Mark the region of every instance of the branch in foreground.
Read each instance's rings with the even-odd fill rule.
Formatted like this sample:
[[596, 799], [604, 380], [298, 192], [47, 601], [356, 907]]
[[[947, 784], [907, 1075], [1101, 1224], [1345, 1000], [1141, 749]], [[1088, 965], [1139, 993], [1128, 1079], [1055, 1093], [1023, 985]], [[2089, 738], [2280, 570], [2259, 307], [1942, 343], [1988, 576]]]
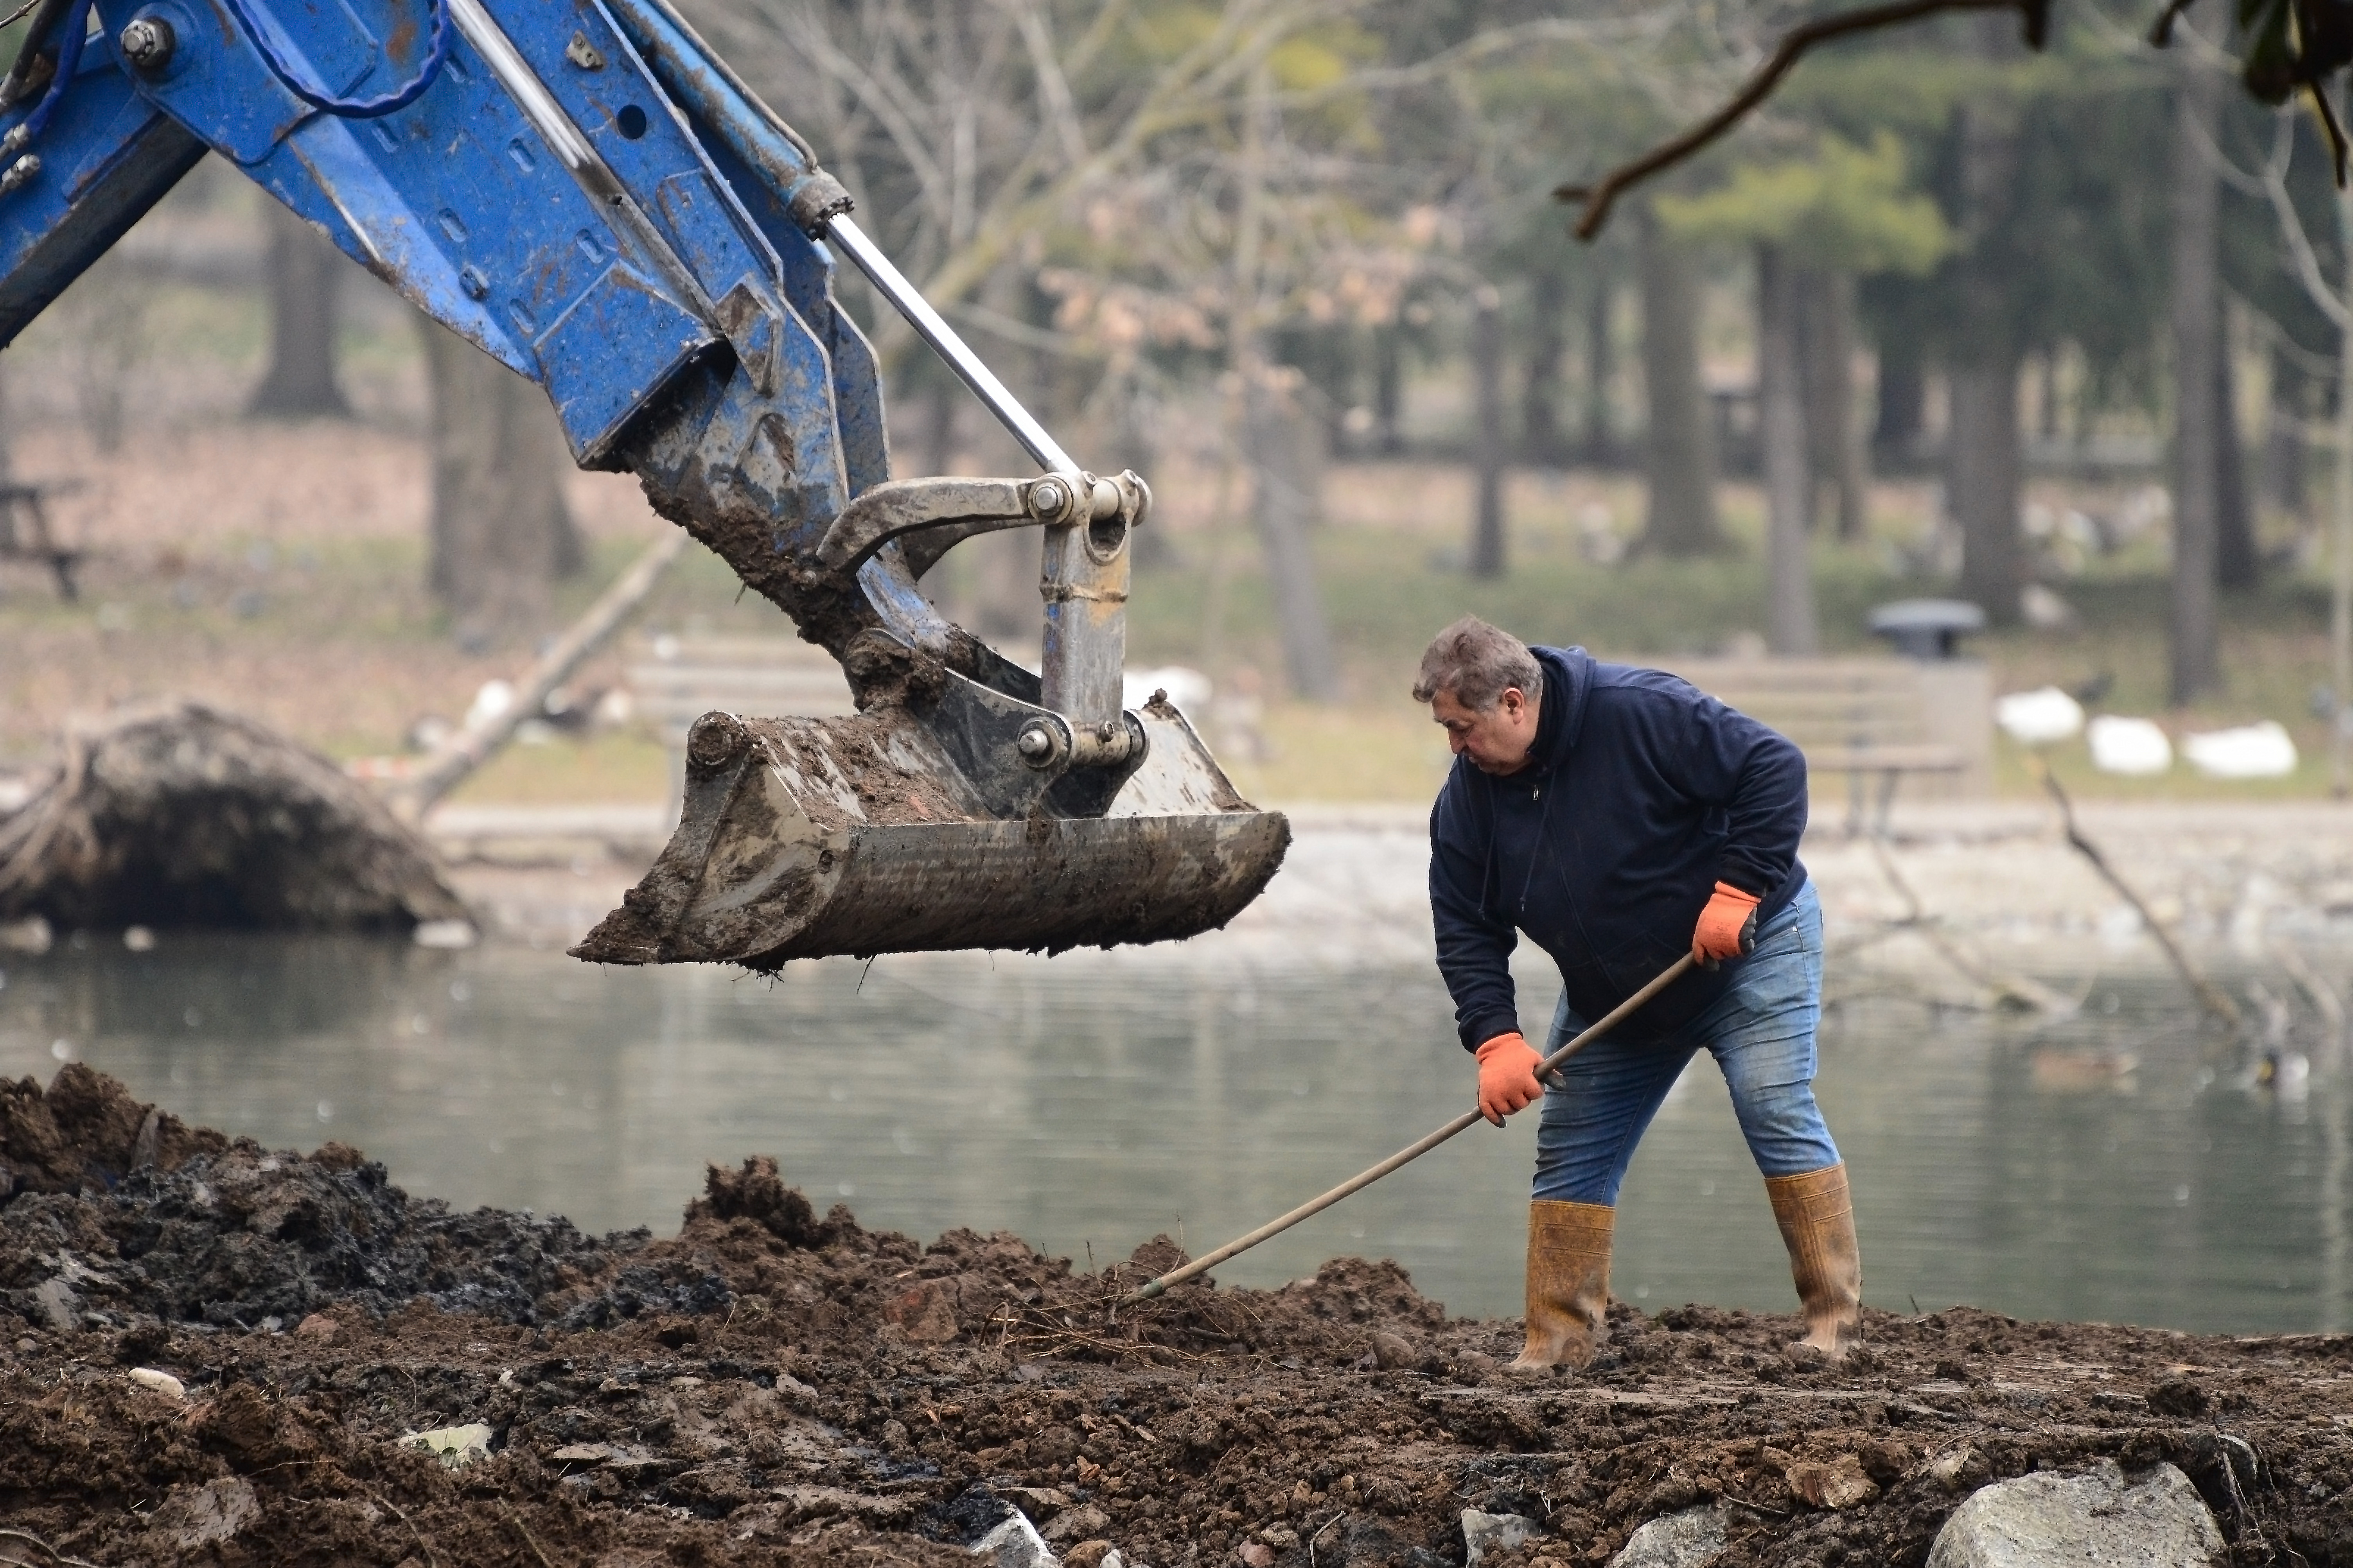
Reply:
[[1603, 226], [1617, 198], [1630, 187], [1687, 160], [1715, 142], [1766, 100], [1798, 61], [1812, 48], [1839, 37], [1907, 25], [1938, 14], [2016, 10], [2021, 16], [2025, 43], [2039, 51], [2046, 37], [2050, 0], [1899, 0], [1811, 22], [1787, 34], [1766, 62], [1733, 99], [1706, 121], [1613, 171], [1596, 184], [1563, 184], [1553, 192], [1556, 200], [1585, 204], [1575, 231], [1579, 239], [1591, 241]]

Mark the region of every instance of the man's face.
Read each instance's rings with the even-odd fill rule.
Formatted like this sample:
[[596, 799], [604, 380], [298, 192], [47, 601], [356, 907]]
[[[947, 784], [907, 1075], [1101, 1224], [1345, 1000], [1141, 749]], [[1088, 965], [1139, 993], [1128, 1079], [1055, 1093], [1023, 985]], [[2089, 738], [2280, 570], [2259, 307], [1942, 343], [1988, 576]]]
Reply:
[[1498, 776], [1517, 773], [1527, 764], [1537, 728], [1538, 711], [1518, 688], [1506, 688], [1491, 710], [1480, 710], [1464, 706], [1451, 690], [1440, 690], [1430, 703], [1432, 719], [1446, 731], [1452, 752], [1466, 757], [1482, 771]]

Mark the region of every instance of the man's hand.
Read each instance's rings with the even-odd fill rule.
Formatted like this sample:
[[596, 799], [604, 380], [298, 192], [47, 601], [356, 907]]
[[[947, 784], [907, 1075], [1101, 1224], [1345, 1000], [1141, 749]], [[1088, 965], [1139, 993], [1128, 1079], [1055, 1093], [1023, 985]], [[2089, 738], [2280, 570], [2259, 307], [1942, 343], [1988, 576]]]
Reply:
[[1480, 1047], [1474, 1054], [1479, 1064], [1478, 1108], [1486, 1120], [1500, 1128], [1505, 1118], [1540, 1099], [1544, 1091], [1535, 1071], [1544, 1058], [1519, 1033], [1514, 1032], [1493, 1037]]
[[1759, 898], [1719, 880], [1698, 921], [1693, 938], [1693, 955], [1703, 967], [1713, 970], [1724, 960], [1743, 956], [1753, 950]]

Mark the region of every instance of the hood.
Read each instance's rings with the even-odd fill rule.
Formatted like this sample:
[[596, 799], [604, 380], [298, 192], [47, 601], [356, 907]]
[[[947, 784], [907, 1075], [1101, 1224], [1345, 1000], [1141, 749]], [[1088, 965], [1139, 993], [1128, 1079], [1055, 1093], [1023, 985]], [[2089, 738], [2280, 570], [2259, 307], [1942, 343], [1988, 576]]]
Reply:
[[1544, 679], [1538, 730], [1532, 746], [1532, 767], [1538, 774], [1548, 774], [1565, 763], [1578, 740], [1594, 680], [1595, 660], [1583, 647], [1558, 648], [1537, 647], [1530, 648], [1543, 670]]

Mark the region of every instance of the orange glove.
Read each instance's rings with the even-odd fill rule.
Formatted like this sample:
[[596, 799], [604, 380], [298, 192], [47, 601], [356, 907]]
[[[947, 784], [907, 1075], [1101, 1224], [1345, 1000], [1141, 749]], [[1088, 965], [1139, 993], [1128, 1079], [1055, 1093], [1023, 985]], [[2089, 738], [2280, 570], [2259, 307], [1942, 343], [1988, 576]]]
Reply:
[[1482, 1116], [1500, 1128], [1505, 1117], [1522, 1110], [1540, 1098], [1544, 1089], [1535, 1071], [1544, 1058], [1514, 1031], [1491, 1038], [1474, 1052], [1479, 1065], [1478, 1107]]
[[1701, 914], [1693, 937], [1693, 955], [1704, 967], [1715, 970], [1723, 960], [1743, 956], [1754, 948], [1757, 911], [1761, 899], [1719, 880], [1710, 900]]

